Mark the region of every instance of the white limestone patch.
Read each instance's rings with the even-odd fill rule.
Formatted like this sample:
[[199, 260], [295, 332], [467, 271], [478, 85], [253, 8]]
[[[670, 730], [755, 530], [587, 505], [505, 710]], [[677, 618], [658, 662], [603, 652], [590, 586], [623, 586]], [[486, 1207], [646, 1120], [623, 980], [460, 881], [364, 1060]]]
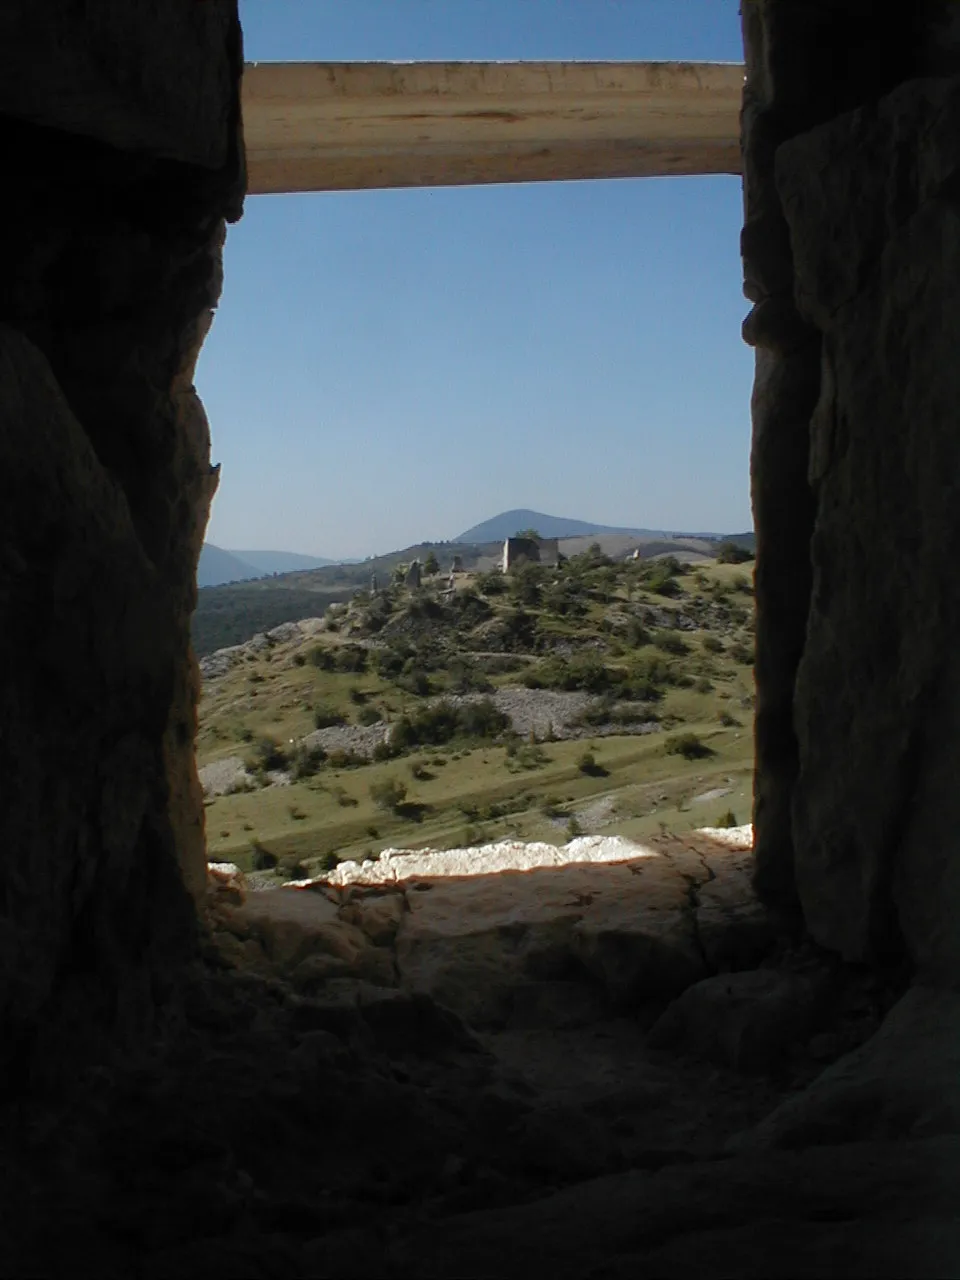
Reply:
[[344, 861], [327, 875], [311, 881], [288, 881], [289, 887], [301, 888], [320, 882], [336, 885], [394, 883], [416, 877], [462, 877], [588, 863], [617, 863], [658, 856], [657, 851], [621, 837], [583, 836], [560, 846], [539, 842], [504, 841], [478, 846], [445, 850], [425, 849], [412, 851], [390, 848], [383, 851], [377, 861]]
[[740, 826], [725, 828], [706, 827], [697, 829], [697, 834], [705, 836], [719, 844], [736, 849], [753, 849], [753, 825], [748, 823]]

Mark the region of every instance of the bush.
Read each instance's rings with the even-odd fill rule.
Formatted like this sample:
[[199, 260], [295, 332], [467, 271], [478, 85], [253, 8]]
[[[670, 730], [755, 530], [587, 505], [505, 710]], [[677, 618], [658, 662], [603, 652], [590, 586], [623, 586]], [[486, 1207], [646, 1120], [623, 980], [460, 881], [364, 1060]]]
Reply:
[[754, 553], [734, 542], [728, 540], [721, 543], [717, 552], [717, 559], [719, 563], [730, 564], [738, 564], [745, 563], [755, 558]]
[[664, 749], [667, 754], [675, 754], [680, 755], [689, 760], [704, 758], [714, 754], [713, 750], [701, 740], [697, 734], [689, 732], [666, 739]]
[[737, 662], [743, 665], [752, 666], [754, 662], [754, 651], [747, 646], [738, 642], [731, 646], [730, 651], [730, 656]]
[[414, 696], [421, 697], [427, 697], [434, 691], [427, 674], [422, 670], [411, 670], [396, 677], [394, 682], [397, 688]]
[[569, 819], [566, 828], [566, 834], [569, 840], [573, 840], [583, 834], [583, 828], [574, 814]]
[[391, 736], [391, 745], [395, 751], [407, 750], [414, 747], [445, 744], [459, 738], [493, 739], [509, 727], [509, 720], [490, 699], [481, 699], [476, 702], [457, 706], [445, 701], [440, 701], [431, 706], [402, 717], [395, 723]]
[[334, 670], [335, 663], [333, 651], [321, 645], [317, 645], [311, 649], [308, 656], [311, 664], [321, 670], [330, 671]]
[[367, 651], [359, 645], [346, 644], [337, 649], [335, 660], [335, 669], [340, 672], [349, 673], [360, 673], [366, 670], [368, 661]]
[[523, 679], [526, 687], [536, 689], [557, 689], [567, 691], [582, 690], [589, 693], [603, 694], [619, 679], [619, 673], [614, 674], [594, 654], [577, 654], [569, 659], [556, 655], [543, 659], [525, 672]]
[[661, 630], [654, 636], [654, 643], [657, 648], [666, 653], [676, 656], [682, 656], [689, 653], [689, 647], [683, 638], [677, 632], [666, 630]]
[[738, 826], [737, 818], [733, 811], [729, 809], [716, 820], [715, 826], [719, 828], [733, 828]]
[[357, 717], [358, 723], [364, 726], [370, 726], [381, 722], [383, 717], [381, 712], [376, 707], [364, 706], [359, 712]]
[[330, 752], [327, 758], [328, 768], [335, 770], [365, 766], [368, 762], [366, 757], [350, 749], [339, 748]]
[[703, 636], [702, 645], [705, 651], [714, 654], [718, 654], [723, 652], [723, 645], [719, 638], [711, 634]]
[[493, 688], [492, 684], [473, 662], [461, 656], [457, 656], [450, 660], [447, 669], [447, 674], [451, 691], [458, 694], [462, 694], [470, 692], [490, 692]]
[[399, 779], [395, 777], [389, 777], [370, 784], [369, 791], [370, 797], [378, 808], [396, 813], [405, 800], [407, 793], [406, 785]]
[[341, 712], [328, 706], [320, 705], [315, 707], [313, 717], [315, 729], [340, 726], [346, 724], [346, 716]]
[[561, 817], [563, 813], [560, 799], [555, 796], [548, 796], [543, 801], [540, 807], [540, 812], [546, 817], [550, 819]]
[[245, 767], [252, 773], [285, 769], [288, 763], [288, 754], [276, 739], [266, 736], [259, 739], [255, 745], [252, 753], [245, 763]]
[[500, 571], [496, 570], [477, 575], [474, 581], [477, 590], [486, 596], [501, 596], [508, 590], [508, 581]]
[[735, 718], [732, 714], [725, 710], [720, 712], [718, 718], [720, 724], [724, 727], [739, 727], [741, 722]]
[[586, 775], [593, 776], [607, 776], [609, 771], [604, 767], [598, 763], [592, 751], [586, 751], [578, 758], [577, 767], [580, 772]]
[[291, 772], [294, 780], [301, 780], [315, 775], [327, 759], [327, 753], [319, 744], [310, 746], [304, 743], [300, 743], [293, 753], [291, 760]]

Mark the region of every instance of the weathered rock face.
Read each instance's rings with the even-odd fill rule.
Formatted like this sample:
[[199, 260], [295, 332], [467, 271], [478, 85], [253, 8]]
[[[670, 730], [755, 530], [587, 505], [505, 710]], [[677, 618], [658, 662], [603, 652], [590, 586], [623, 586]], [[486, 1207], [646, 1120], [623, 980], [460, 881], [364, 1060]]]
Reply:
[[196, 563], [217, 475], [210, 465], [208, 424], [192, 385], [194, 364], [220, 292], [224, 219], [238, 217], [244, 189], [239, 123], [240, 35], [234, 0], [157, 7], [103, 1], [85, 6], [82, 23], [72, 5], [6, 5], [0, 24], [0, 132], [5, 160], [5, 188], [0, 220], [0, 611], [0, 775], [8, 781], [0, 814], [0, 1017], [5, 1061], [29, 1052], [39, 1021], [54, 1029], [61, 1006], [85, 1026], [128, 1024], [133, 1011], [149, 1014], [153, 983], [190, 948], [194, 914], [188, 891], [200, 895], [204, 884], [203, 817], [193, 755], [197, 677], [189, 645]]
[[746, 294], [755, 304], [743, 333], [757, 348], [752, 486], [758, 538], [757, 576], [756, 883], [766, 901], [801, 918], [817, 942], [853, 960], [896, 960], [903, 951], [941, 977], [960, 978], [960, 951], [951, 908], [960, 864], [951, 854], [957, 827], [953, 784], [960, 692], [949, 645], [959, 603], [949, 553], [955, 535], [956, 363], [949, 355], [960, 318], [953, 283], [958, 248], [955, 201], [957, 92], [951, 79], [905, 81], [959, 70], [957, 10], [937, 3], [918, 4], [885, 18], [855, 1], [798, 4], [769, 0], [743, 7], [748, 76], [743, 117], [746, 205], [743, 245]]

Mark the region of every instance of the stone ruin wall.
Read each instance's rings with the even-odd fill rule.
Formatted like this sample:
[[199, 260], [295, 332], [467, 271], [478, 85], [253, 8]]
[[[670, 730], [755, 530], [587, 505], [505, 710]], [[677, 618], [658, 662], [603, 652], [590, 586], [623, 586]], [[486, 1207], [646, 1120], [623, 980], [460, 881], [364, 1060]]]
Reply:
[[960, 381], [953, 340], [960, 324], [956, 284], [960, 250], [960, 5], [925, 2], [882, 10], [862, 0], [744, 0], [743, 22], [748, 71], [742, 120], [746, 218], [742, 238], [746, 295], [754, 304], [743, 333], [757, 351], [753, 401], [752, 490], [757, 536], [756, 882], [766, 901], [804, 925], [819, 944], [852, 960], [896, 965], [905, 960], [933, 980], [960, 980], [960, 943], [955, 904], [960, 897], [960, 669], [955, 640], [960, 619], [960, 585], [953, 554], [960, 531], [960, 434], [955, 423]]
[[243, 51], [235, 0], [104, 1], [79, 10], [66, 0], [38, 5], [8, 0], [0, 17], [0, 134], [4, 159], [4, 195], [0, 210], [0, 774], [4, 782], [0, 834], [0, 1068], [21, 1073], [46, 1056], [37, 1034], [60, 1035], [69, 1018], [77, 1037], [129, 1028], [150, 1011], [161, 980], [192, 949], [195, 927], [194, 896], [205, 883], [203, 810], [194, 757], [198, 677], [188, 638], [197, 560], [217, 475], [210, 465], [208, 424], [192, 385], [194, 364], [220, 293], [224, 222], [240, 215], [245, 181], [238, 104]]
[[534, 563], [556, 568], [559, 562], [559, 540], [554, 538], [511, 537], [504, 540], [502, 559], [502, 571], [505, 573], [524, 563]]

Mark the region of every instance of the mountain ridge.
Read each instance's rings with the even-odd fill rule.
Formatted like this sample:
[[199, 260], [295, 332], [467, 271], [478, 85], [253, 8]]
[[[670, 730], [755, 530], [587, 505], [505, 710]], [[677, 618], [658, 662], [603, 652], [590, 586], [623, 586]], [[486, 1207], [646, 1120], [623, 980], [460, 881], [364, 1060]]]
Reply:
[[[592, 534], [619, 534], [642, 537], [658, 536], [669, 538], [675, 536], [676, 530], [613, 526], [566, 517], [557, 516], [522, 508], [505, 511], [468, 529], [452, 540], [458, 543], [481, 543], [500, 540], [513, 536], [523, 529], [532, 528], [546, 538], [563, 538], [585, 536]], [[718, 534], [684, 533], [684, 536], [705, 537], [712, 538], [722, 536]]]

